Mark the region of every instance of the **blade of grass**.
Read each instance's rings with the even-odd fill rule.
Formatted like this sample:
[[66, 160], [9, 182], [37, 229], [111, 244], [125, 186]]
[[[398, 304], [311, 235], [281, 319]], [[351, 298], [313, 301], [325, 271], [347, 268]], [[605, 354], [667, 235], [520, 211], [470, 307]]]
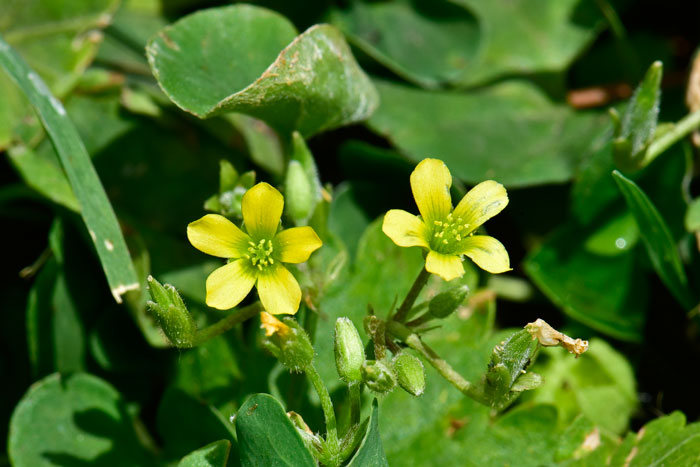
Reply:
[[122, 297], [127, 291], [140, 288], [138, 280], [115, 214], [93, 165], [76, 129], [68, 117], [61, 103], [51, 93], [44, 82], [8, 44], [0, 36], [0, 64], [27, 97], [39, 116], [58, 154], [73, 191], [81, 206], [81, 214], [95, 246], [113, 296], [118, 303], [122, 303]]

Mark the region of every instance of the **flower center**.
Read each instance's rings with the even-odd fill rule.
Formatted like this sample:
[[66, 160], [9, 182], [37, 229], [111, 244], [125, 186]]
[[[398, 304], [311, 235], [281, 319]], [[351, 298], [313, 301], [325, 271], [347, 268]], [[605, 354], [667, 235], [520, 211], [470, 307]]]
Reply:
[[274, 260], [272, 256], [273, 248], [272, 241], [270, 240], [261, 239], [258, 243], [249, 240], [248, 254], [244, 256], [251, 261], [251, 264], [261, 270], [269, 265], [274, 264]]
[[464, 223], [461, 217], [454, 218], [451, 212], [443, 221], [433, 220], [432, 233], [432, 237], [430, 241], [430, 245], [431, 249], [440, 253], [444, 253], [449, 254], [454, 252], [461, 241], [465, 238], [470, 235], [468, 223]]

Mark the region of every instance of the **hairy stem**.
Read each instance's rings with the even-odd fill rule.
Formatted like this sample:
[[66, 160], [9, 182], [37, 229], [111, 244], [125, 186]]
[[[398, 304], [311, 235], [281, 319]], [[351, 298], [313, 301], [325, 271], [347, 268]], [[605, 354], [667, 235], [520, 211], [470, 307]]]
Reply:
[[471, 398], [481, 402], [482, 398], [480, 393], [474, 385], [452, 368], [450, 364], [435, 353], [427, 344], [423, 343], [419, 336], [403, 325], [395, 321], [387, 323], [387, 328], [388, 332], [422, 355], [442, 376], [461, 392]]
[[229, 330], [238, 324], [251, 318], [262, 311], [261, 303], [257, 302], [250, 305], [236, 310], [231, 314], [223, 318], [217, 322], [200, 330], [198, 330], [194, 339], [194, 346], [200, 345], [205, 342]]
[[425, 285], [431, 274], [424, 268], [422, 268], [420, 273], [416, 278], [411, 288], [396, 313], [391, 320], [402, 323], [405, 320], [409, 312], [413, 306], [419, 294]]
[[649, 162], [654, 159], [663, 152], [678, 141], [700, 126], [700, 110], [699, 110], [689, 114], [675, 124], [673, 128], [667, 133], [651, 143], [646, 153], [645, 158]]
[[334, 458], [332, 460], [340, 461], [337, 459], [339, 452], [339, 444], [337, 432], [337, 424], [333, 404], [329, 393], [313, 363], [306, 367], [305, 372], [319, 396], [324, 414], [327, 432], [325, 441], [329, 452]]

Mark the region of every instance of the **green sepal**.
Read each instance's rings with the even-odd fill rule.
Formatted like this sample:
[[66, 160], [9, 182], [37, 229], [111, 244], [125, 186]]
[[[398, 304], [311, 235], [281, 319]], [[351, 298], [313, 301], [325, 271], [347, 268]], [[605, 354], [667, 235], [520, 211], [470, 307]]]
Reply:
[[513, 334], [494, 348], [488, 368], [481, 381], [484, 403], [499, 410], [508, 406], [524, 390], [536, 387], [541, 383], [541, 379], [536, 376], [528, 376], [526, 369], [533, 363], [539, 344], [528, 331], [523, 329]]
[[176, 289], [170, 283], [164, 286], [151, 276], [147, 278], [149, 291], [153, 300], [147, 302], [148, 308], [153, 314], [164, 333], [173, 346], [180, 348], [189, 348], [194, 346], [197, 331], [197, 327], [192, 317]]
[[391, 368], [388, 366], [381, 360], [366, 360], [362, 366], [362, 377], [365, 384], [373, 391], [379, 394], [386, 394], [392, 391], [396, 385], [396, 378]]
[[303, 328], [292, 318], [283, 318], [282, 321], [286, 327], [284, 331], [279, 331], [274, 333], [270, 336], [266, 336], [263, 341], [263, 346], [269, 350], [289, 371], [297, 373], [302, 372], [312, 363], [315, 353], [309, 337]]

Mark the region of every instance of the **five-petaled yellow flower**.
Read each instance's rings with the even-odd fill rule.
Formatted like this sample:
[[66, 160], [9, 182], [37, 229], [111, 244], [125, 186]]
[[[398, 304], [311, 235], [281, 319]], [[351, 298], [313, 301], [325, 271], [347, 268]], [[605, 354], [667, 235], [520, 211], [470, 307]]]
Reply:
[[194, 247], [207, 254], [229, 259], [229, 263], [215, 270], [206, 280], [206, 305], [219, 309], [230, 309], [239, 304], [256, 285], [264, 309], [273, 314], [296, 314], [300, 303], [302, 292], [297, 281], [282, 263], [301, 263], [307, 261], [311, 253], [323, 244], [312, 227], [297, 227], [277, 232], [279, 226], [285, 200], [278, 190], [266, 183], [259, 183], [245, 193], [242, 200], [242, 210], [245, 232], [221, 215], [209, 214], [188, 225], [187, 231], [188, 239]]
[[425, 267], [428, 272], [436, 274], [447, 281], [463, 276], [462, 254], [468, 256], [481, 268], [492, 273], [502, 273], [511, 269], [508, 254], [503, 245], [493, 237], [473, 234], [478, 227], [505, 208], [508, 202], [506, 190], [502, 185], [494, 181], [486, 181], [479, 184], [469, 191], [453, 210], [449, 191], [452, 181], [450, 172], [442, 161], [435, 159], [425, 159], [420, 162], [411, 175], [410, 180], [413, 194], [421, 216], [415, 216], [403, 210], [390, 210], [385, 216], [382, 231], [400, 247], [420, 246], [428, 250]]

